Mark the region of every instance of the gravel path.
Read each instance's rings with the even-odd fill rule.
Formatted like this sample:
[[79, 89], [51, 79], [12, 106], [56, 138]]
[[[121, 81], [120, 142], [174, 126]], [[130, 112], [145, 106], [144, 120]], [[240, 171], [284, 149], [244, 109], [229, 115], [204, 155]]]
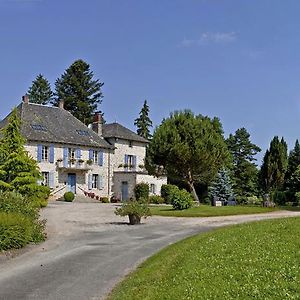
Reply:
[[50, 204], [42, 212], [42, 217], [47, 219], [48, 240], [40, 245], [27, 247], [23, 253], [13, 259], [0, 259], [0, 299], [6, 300], [27, 299], [58, 299], [81, 299], [104, 299], [111, 288], [142, 261], [160, 249], [183, 238], [218, 227], [251, 221], [273, 218], [300, 216], [300, 212], [278, 211], [266, 214], [231, 216], [221, 217], [199, 218], [153, 217], [147, 219], [139, 226], [127, 226], [127, 218], [122, 218], [114, 215], [115, 205], [94, 203], [75, 203], [55, 202]]

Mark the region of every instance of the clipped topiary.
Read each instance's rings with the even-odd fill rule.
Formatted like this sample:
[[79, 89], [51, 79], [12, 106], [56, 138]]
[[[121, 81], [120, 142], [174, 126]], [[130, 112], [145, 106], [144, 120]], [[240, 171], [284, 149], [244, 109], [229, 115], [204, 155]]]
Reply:
[[146, 183], [142, 183], [144, 182], [137, 184], [136, 185], [134, 189], [135, 198], [138, 202], [140, 199], [144, 199], [148, 201], [149, 197], [149, 185]]
[[70, 192], [66, 192], [64, 195], [64, 200], [67, 202], [72, 202], [74, 200], [75, 196], [73, 192], [69, 191]]

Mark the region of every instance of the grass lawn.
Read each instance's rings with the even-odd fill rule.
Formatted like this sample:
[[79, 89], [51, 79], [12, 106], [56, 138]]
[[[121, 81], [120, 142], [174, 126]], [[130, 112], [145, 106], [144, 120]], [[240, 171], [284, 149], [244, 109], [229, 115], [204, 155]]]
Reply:
[[267, 299], [271, 300], [294, 299], [300, 299], [300, 218], [288, 218], [238, 225], [219, 229], [184, 240], [166, 248], [150, 258], [116, 287], [110, 296], [109, 300], [131, 300], [138, 299], [149, 300], [168, 299], [172, 300], [193, 299]]
[[181, 211], [175, 210], [170, 206], [153, 206], [150, 208], [152, 215], [166, 216], [183, 217], [203, 217], [220, 216], [233, 215], [248, 214], [265, 213], [277, 210], [280, 208], [266, 208], [258, 206], [225, 206], [217, 207], [206, 205], [199, 205], [201, 206], [194, 207]]

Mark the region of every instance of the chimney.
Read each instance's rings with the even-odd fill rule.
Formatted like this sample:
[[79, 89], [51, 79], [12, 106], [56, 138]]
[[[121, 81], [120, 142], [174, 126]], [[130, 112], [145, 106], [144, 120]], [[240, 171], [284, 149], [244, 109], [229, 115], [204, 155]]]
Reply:
[[99, 112], [95, 112], [94, 116], [94, 120], [92, 124], [92, 130], [98, 134], [98, 135], [102, 137], [102, 127], [103, 121], [101, 111], [97, 111]]
[[64, 109], [64, 100], [59, 100], [58, 106], [60, 109]]
[[24, 103], [28, 104], [29, 102], [29, 97], [26, 93], [23, 97], [22, 95], [22, 99], [23, 103]]

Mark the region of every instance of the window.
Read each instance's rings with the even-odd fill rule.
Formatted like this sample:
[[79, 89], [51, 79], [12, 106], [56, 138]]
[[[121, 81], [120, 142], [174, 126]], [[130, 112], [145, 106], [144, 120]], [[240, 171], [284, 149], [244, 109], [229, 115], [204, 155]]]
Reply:
[[42, 172], [42, 178], [43, 176], [42, 185], [47, 186], [49, 186], [49, 172]]
[[97, 189], [98, 187], [98, 174], [93, 174], [92, 177], [92, 188], [93, 188]]
[[97, 164], [98, 162], [98, 151], [93, 151], [93, 159], [92, 159], [94, 164]]
[[48, 161], [49, 155], [49, 147], [47, 146], [42, 146], [42, 161]]
[[129, 141], [129, 147], [131, 147], [132, 149], [133, 145], [132, 141]]
[[37, 131], [45, 131], [46, 133], [47, 129], [44, 125], [38, 124], [31, 124], [32, 129], [36, 130]]
[[150, 192], [151, 194], [155, 194], [156, 192], [156, 188], [155, 184], [150, 184]]
[[89, 136], [89, 132], [86, 130], [76, 130], [77, 134], [81, 136]]
[[75, 159], [75, 150], [76, 149], [70, 148], [68, 150], [68, 155], [69, 159]]

